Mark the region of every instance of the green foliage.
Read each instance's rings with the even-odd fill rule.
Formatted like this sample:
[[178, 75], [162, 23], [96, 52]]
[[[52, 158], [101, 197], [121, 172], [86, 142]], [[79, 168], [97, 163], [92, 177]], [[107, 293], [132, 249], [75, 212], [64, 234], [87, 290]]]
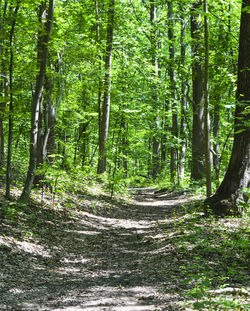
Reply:
[[[156, 21], [151, 22], [148, 1], [119, 1], [115, 4], [115, 23], [112, 66], [111, 109], [109, 132], [107, 147], [107, 175], [101, 177], [104, 186], [112, 191], [119, 191], [129, 185], [141, 186], [159, 183], [160, 187], [190, 187], [190, 174], [192, 123], [192, 78], [191, 73], [192, 61], [190, 27], [189, 22], [191, 13], [192, 1], [173, 2], [174, 36], [173, 42], [168, 37], [168, 19], [167, 5], [161, 1], [156, 1]], [[98, 1], [99, 9], [97, 13], [95, 1], [66, 1], [60, 0], [56, 2], [54, 27], [49, 45], [49, 63], [46, 74], [53, 86], [49, 95], [56, 111], [55, 146], [59, 159], [51, 166], [49, 161], [37, 170], [37, 174], [44, 174], [44, 182], [49, 184], [56, 194], [67, 189], [73, 170], [85, 176], [95, 176], [98, 159], [98, 97], [100, 91], [103, 99], [104, 51], [106, 42], [107, 14], [108, 1]], [[210, 39], [210, 93], [212, 128], [214, 123], [215, 107], [219, 106], [219, 135], [211, 135], [211, 144], [219, 144], [219, 178], [223, 177], [226, 170], [231, 152], [236, 84], [240, 1], [227, 2], [212, 0], [209, 4]], [[29, 153], [30, 110], [37, 68], [36, 52], [38, 31], [41, 27], [36, 18], [39, 1], [27, 1], [20, 2], [13, 45], [14, 61], [13, 99], [14, 103], [14, 130], [12, 183], [19, 183], [25, 178]], [[184, 140], [180, 135], [181, 120], [186, 120], [185, 138], [186, 142], [185, 165], [185, 176], [176, 180], [174, 185], [170, 185], [170, 149], [176, 146], [179, 152]], [[10, 57], [8, 42], [12, 17], [11, 2], [6, 1], [7, 10], [1, 25], [0, 48], [0, 72], [8, 72]], [[169, 77], [169, 69], [175, 70], [176, 111], [179, 116], [178, 125], [178, 138], [171, 135], [173, 92]], [[151, 180], [152, 160], [152, 142], [153, 136], [161, 142], [159, 173], [155, 181]], [[4, 89], [1, 83], [1, 116], [3, 113], [5, 143], [7, 138], [7, 125], [9, 94], [5, 94]], [[153, 45], [159, 69], [158, 75], [154, 73], [155, 68], [152, 63]], [[170, 62], [169, 49], [172, 43], [175, 47], [175, 60]], [[184, 113], [182, 110], [183, 81], [186, 89]], [[47, 94], [43, 93], [43, 114], [46, 110]], [[45, 135], [45, 115], [42, 116], [43, 139]], [[122, 164], [125, 157], [127, 167], [126, 173]], [[196, 186], [203, 191], [203, 181]], [[186, 47], [184, 58], [181, 43]], [[214, 180], [218, 182], [217, 176], [213, 174]], [[3, 13], [3, 2], [0, 5]], [[167, 156], [163, 157], [164, 149]], [[151, 39], [154, 32], [155, 38]]]
[[180, 265], [179, 269], [183, 279], [182, 284], [186, 297], [187, 301], [186, 305], [196, 310], [248, 310], [249, 306], [248, 299], [247, 284], [249, 280], [249, 272], [247, 268], [249, 264], [249, 217], [242, 221], [232, 218], [224, 219], [218, 219], [211, 217], [208, 219], [204, 219], [199, 212], [200, 208], [197, 204], [183, 207], [183, 212], [177, 214], [174, 226], [174, 232], [180, 232], [183, 234], [175, 234], [171, 242], [176, 248], [177, 255], [180, 259]]

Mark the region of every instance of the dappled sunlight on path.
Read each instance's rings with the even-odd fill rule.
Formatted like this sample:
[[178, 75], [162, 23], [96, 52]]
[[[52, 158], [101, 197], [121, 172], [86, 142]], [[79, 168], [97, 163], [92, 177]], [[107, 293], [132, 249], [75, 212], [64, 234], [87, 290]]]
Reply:
[[[46, 223], [37, 223], [37, 232], [36, 247], [30, 242], [13, 242], [15, 252], [7, 254], [3, 261], [6, 265], [2, 270], [3, 290], [0, 294], [0, 310], [53, 311], [65, 310], [72, 311], [77, 310], [92, 311], [137, 311], [180, 310], [178, 287], [175, 281], [175, 270], [171, 269], [176, 259], [167, 244], [163, 250], [153, 242], [167, 235], [166, 228], [162, 229], [159, 224], [168, 223], [166, 217], [170, 216], [176, 207], [190, 200], [186, 195], [175, 198], [164, 198], [155, 196], [151, 190], [144, 192], [142, 188], [132, 201], [123, 203], [113, 202], [108, 209], [104, 207], [97, 212], [85, 206], [78, 206], [78, 210], [72, 218], [52, 220]], [[6, 236], [2, 243], [7, 243], [8, 238]], [[47, 216], [52, 218], [50, 210]], [[161, 289], [168, 288], [167, 292]]]

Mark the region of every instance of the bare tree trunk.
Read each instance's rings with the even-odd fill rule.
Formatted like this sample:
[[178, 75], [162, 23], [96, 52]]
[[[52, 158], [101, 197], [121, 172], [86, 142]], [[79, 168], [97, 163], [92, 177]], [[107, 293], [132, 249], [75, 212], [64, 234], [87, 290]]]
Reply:
[[[36, 78], [36, 82], [35, 91], [32, 102], [31, 121], [30, 149], [30, 155], [29, 166], [25, 183], [23, 191], [19, 200], [23, 202], [27, 202], [29, 198], [35, 174], [36, 167], [37, 161], [37, 146], [38, 124], [39, 108], [39, 104], [41, 99], [44, 82], [48, 56], [48, 46], [52, 25], [54, 9], [54, 0], [50, 0], [49, 3], [48, 13], [46, 18], [45, 27], [45, 34], [39, 35], [38, 44], [38, 62], [39, 72]], [[42, 21], [46, 8], [44, 1], [40, 6], [39, 18]]]
[[207, 13], [208, 15], [207, 5], [207, 1], [205, 0], [203, 1], [204, 9], [204, 41], [205, 51], [204, 85], [204, 121], [205, 153], [205, 157], [206, 179], [206, 187], [207, 197], [209, 197], [210, 196], [212, 191], [211, 186], [211, 165], [210, 142], [210, 127], [209, 104], [209, 45], [208, 38], [209, 40], [208, 24], [208, 20]]
[[100, 120], [99, 133], [99, 152], [98, 167], [98, 171], [97, 169], [98, 174], [104, 173], [106, 170], [106, 145], [108, 137], [109, 124], [110, 110], [110, 102], [111, 80], [112, 54], [113, 37], [114, 21], [114, 0], [109, 0], [109, 12], [108, 16], [107, 35], [106, 47], [105, 56], [105, 69], [104, 86], [104, 90], [102, 110], [100, 111], [101, 115], [99, 119]]
[[203, 98], [204, 100], [203, 91], [203, 84], [202, 61], [201, 32], [201, 25], [199, 21], [199, 15], [196, 11], [201, 5], [200, 0], [198, 4], [194, 4], [192, 8], [191, 23], [192, 50], [192, 71], [193, 93], [193, 115], [192, 138], [192, 158], [191, 175], [191, 179], [198, 181], [199, 180], [205, 177], [204, 156], [204, 113]]
[[206, 200], [204, 201], [206, 214], [210, 209], [214, 214], [221, 215], [237, 215], [243, 213], [243, 206], [249, 199], [249, 193], [245, 192], [245, 189], [250, 189], [250, 129], [249, 125], [250, 115], [250, 86], [250, 59], [249, 55], [250, 47], [250, 13], [246, 8], [250, 6], [250, 0], [243, 0], [242, 3], [241, 20], [239, 46], [238, 67], [238, 77], [236, 98], [237, 102], [236, 106], [235, 117], [234, 140], [232, 152], [229, 164], [224, 179], [214, 195]]

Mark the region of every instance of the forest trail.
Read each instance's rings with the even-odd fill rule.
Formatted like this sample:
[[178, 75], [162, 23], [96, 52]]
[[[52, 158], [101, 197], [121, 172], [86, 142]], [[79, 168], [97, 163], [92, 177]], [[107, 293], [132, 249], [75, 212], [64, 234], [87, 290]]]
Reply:
[[[180, 298], [178, 294], [178, 276], [175, 268], [177, 260], [173, 247], [167, 244], [162, 248], [154, 242], [174, 233], [171, 216], [177, 207], [191, 199], [184, 195], [176, 194], [161, 194], [155, 195], [153, 189], [136, 189], [134, 200], [129, 203], [108, 205], [106, 201], [103, 207], [98, 208], [98, 202], [94, 202], [88, 206], [79, 206], [77, 216], [69, 218], [55, 220], [55, 216], [48, 210], [46, 216], [38, 215], [36, 227], [33, 231], [39, 233], [39, 243], [32, 243], [29, 238], [21, 242], [18, 237], [14, 240], [5, 236], [5, 254], [1, 260], [2, 276], [0, 299], [0, 310], [55, 310], [77, 310], [93, 311], [116, 310], [122, 311], [153, 310], [180, 310], [177, 303]], [[16, 250], [10, 253], [10, 247]]]
[[[176, 210], [192, 199], [182, 192], [174, 193], [155, 193], [153, 189], [135, 189], [134, 200], [117, 203], [90, 197], [87, 205], [77, 207], [74, 213], [68, 214], [64, 217], [60, 214], [49, 209], [45, 211], [34, 211], [33, 222], [23, 224], [27, 232], [32, 231], [34, 237], [23, 239], [18, 238], [19, 230], [11, 232], [6, 222], [2, 224], [0, 249], [5, 256], [0, 257], [1, 272], [0, 293], [0, 310], [57, 311], [61, 310], [74, 311], [82, 310], [87, 311], [135, 311], [184, 310], [183, 306], [184, 300], [181, 287], [182, 278], [180, 272], [181, 259], [178, 255], [173, 244], [169, 243], [172, 236], [178, 234], [175, 230]], [[68, 201], [65, 205], [72, 203]]]

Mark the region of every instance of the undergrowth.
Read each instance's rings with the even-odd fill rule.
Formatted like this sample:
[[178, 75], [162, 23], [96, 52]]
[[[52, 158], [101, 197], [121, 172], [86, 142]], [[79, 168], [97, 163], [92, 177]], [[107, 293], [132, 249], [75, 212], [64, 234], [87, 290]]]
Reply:
[[216, 218], [214, 217], [204, 218], [202, 211], [202, 207], [192, 205], [186, 207], [182, 207], [174, 216], [176, 220], [174, 224], [175, 233], [170, 241], [175, 248], [176, 253], [179, 258], [179, 276], [182, 280], [182, 287], [186, 302], [184, 306], [196, 310], [250, 310], [250, 305], [249, 300], [250, 296], [249, 279], [250, 253], [249, 232], [249, 218], [246, 214], [244, 218]]

